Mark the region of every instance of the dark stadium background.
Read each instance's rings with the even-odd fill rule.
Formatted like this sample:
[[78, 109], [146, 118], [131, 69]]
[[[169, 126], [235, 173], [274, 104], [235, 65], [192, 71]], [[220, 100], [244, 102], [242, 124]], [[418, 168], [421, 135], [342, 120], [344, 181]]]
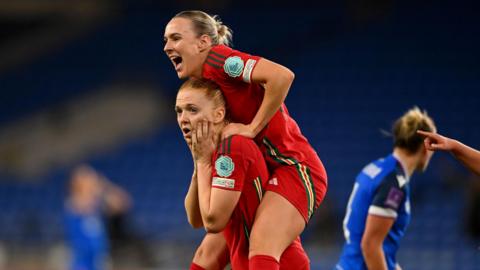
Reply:
[[[186, 269], [204, 232], [189, 228], [183, 208], [183, 198], [190, 180], [192, 165], [190, 155], [177, 128], [173, 106], [179, 81], [163, 50], [163, 30], [170, 18], [183, 9], [200, 9], [219, 16], [234, 31], [233, 48], [265, 57], [288, 67], [295, 72], [296, 78], [285, 103], [324, 162], [329, 176], [329, 189], [326, 199], [303, 234], [303, 241], [312, 261], [312, 269], [332, 269], [339, 255], [342, 242], [342, 218], [355, 175], [369, 161], [391, 153], [391, 139], [385, 133], [396, 118], [415, 105], [427, 110], [434, 119], [440, 131], [478, 149], [480, 144], [480, 20], [478, 3], [451, 0], [269, 1], [260, 0], [146, 1], [5, 0], [0, 2], [0, 269], [50, 270], [67, 269], [68, 247], [65, 243], [62, 212], [69, 172], [76, 164], [87, 163], [129, 192], [134, 203], [127, 220], [127, 229], [135, 240], [124, 246], [121, 255], [112, 258], [113, 269]], [[448, 154], [437, 153], [426, 174], [414, 176], [412, 183], [412, 221], [400, 249], [398, 259], [404, 269], [479, 269], [480, 261], [480, 179], [470, 174]]]

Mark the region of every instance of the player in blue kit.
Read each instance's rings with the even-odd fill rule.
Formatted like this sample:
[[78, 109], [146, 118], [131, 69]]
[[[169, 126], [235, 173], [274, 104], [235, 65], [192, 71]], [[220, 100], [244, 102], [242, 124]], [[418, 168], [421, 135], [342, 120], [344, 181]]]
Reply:
[[435, 123], [425, 112], [416, 107], [407, 112], [395, 122], [392, 130], [394, 142], [393, 153], [384, 158], [375, 161], [369, 164], [358, 174], [349, 199], [343, 224], [344, 234], [346, 241], [339, 261], [336, 266], [336, 270], [367, 269], [401, 269], [396, 260], [396, 254], [399, 247], [399, 243], [405, 232], [410, 220], [410, 193], [409, 182], [414, 171], [425, 171], [434, 152], [427, 150], [423, 142], [423, 136], [417, 133], [417, 129], [436, 133]]
[[114, 213], [126, 207], [129, 202], [129, 196], [123, 189], [109, 181], [98, 173], [92, 168], [86, 165], [82, 165], [74, 169], [69, 185], [69, 193], [65, 203], [64, 215], [65, 217], [65, 234], [72, 253], [72, 260], [68, 269], [71, 270], [97, 270], [108, 269], [107, 266], [109, 251], [109, 244], [104, 217], [105, 212]]

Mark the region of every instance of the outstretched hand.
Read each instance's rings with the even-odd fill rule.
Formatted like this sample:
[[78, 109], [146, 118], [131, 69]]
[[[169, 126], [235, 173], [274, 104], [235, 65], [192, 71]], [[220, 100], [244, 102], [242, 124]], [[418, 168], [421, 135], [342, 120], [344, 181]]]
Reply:
[[421, 135], [425, 136], [424, 144], [427, 150], [434, 151], [441, 150], [446, 151], [450, 151], [454, 148], [452, 144], [451, 139], [435, 133], [418, 130], [417, 133], [421, 134]]
[[229, 124], [223, 128], [222, 135], [222, 139], [224, 139], [234, 135], [241, 135], [245, 137], [253, 139], [256, 135], [253, 131], [249, 125], [246, 125], [238, 123], [231, 123]]
[[192, 133], [192, 152], [194, 160], [201, 163], [207, 164], [211, 163], [212, 156], [216, 146], [215, 140], [215, 136], [212, 123], [206, 120], [201, 120], [194, 129]]

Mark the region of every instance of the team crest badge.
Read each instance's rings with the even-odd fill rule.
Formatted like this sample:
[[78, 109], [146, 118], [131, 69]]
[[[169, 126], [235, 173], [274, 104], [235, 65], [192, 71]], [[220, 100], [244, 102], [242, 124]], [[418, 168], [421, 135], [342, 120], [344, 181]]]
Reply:
[[231, 176], [231, 175], [234, 170], [234, 165], [233, 161], [230, 157], [226, 156], [219, 156], [215, 162], [215, 168], [218, 175], [222, 177], [227, 177]]
[[244, 66], [244, 62], [243, 61], [240, 57], [236, 56], [233, 56], [226, 59], [224, 65], [224, 71], [231, 77], [238, 77], [242, 74]]

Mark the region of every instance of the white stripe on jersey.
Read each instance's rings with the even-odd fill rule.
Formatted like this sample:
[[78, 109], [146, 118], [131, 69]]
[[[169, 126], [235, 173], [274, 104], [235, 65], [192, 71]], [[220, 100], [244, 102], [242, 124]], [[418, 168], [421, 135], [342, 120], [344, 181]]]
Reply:
[[372, 204], [369, 208], [368, 213], [374, 215], [385, 217], [393, 218], [397, 218], [397, 214], [398, 215], [396, 211], [388, 208], [384, 208], [373, 205]]

